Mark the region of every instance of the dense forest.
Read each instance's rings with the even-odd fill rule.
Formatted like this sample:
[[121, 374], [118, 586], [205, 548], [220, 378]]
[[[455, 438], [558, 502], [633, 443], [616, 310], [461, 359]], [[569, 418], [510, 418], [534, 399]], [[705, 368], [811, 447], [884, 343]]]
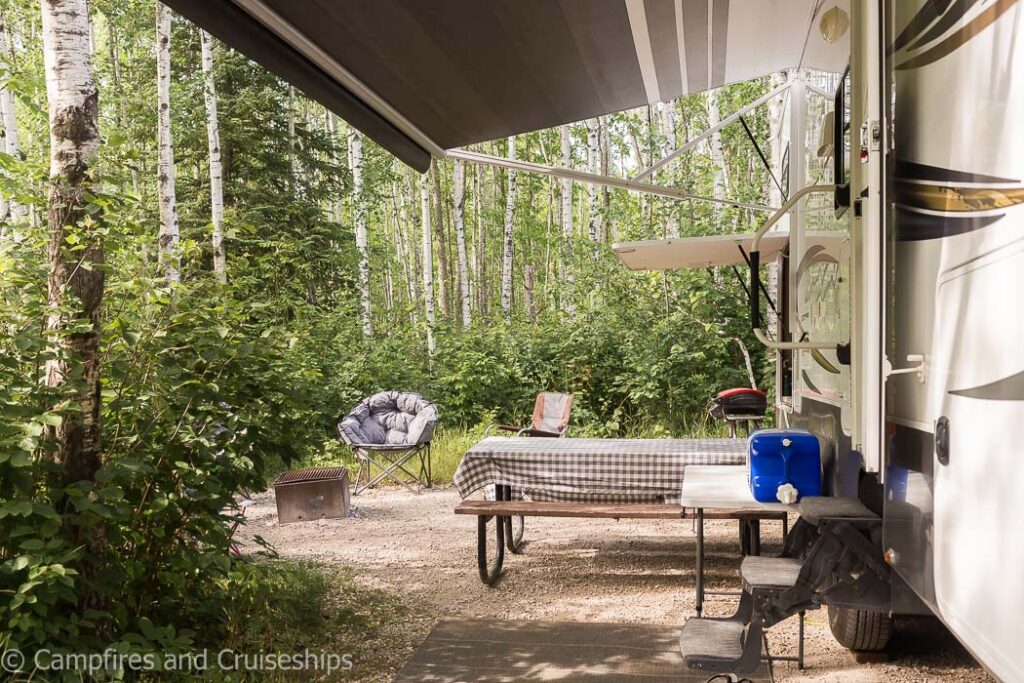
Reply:
[[[240, 488], [260, 489], [287, 464], [316, 461], [334, 448], [336, 421], [365, 395], [388, 388], [419, 392], [438, 405], [442, 435], [527, 415], [538, 390], [574, 393], [573, 430], [592, 435], [680, 435], [704, 428], [703, 406], [714, 390], [749, 383], [736, 338], [748, 336], [743, 288], [729, 270], [630, 273], [609, 249], [614, 241], [749, 231], [765, 214], [722, 203], [655, 197], [443, 159], [420, 177], [329, 111], [151, 0], [43, 0], [0, 1], [0, 195], [0, 646], [163, 649], [243, 637], [239, 620], [277, 580], [272, 564], [229, 559], [226, 513]], [[636, 110], [473, 146], [480, 152], [628, 177], [779, 84], [767, 78]], [[782, 174], [768, 172], [761, 155], [780, 167], [780, 104], [774, 100], [687, 150], [657, 174], [656, 181], [699, 196], [779, 206]], [[81, 210], [62, 213], [61, 197], [70, 189], [55, 166], [53, 103], [62, 42], [46, 12], [58, 6], [79, 11], [79, 57], [92, 69], [82, 110], [96, 110], [92, 160], [78, 187]], [[761, 385], [771, 372], [769, 358], [749, 343]], [[69, 429], [85, 434], [72, 452]]]

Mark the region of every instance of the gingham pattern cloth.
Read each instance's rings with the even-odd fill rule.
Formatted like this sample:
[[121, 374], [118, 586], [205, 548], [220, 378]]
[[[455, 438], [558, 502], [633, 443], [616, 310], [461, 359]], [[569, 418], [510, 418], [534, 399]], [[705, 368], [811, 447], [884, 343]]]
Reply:
[[511, 486], [515, 497], [538, 501], [596, 503], [679, 503], [685, 468], [689, 465], [742, 465], [746, 462], [747, 443], [745, 439], [609, 439], [488, 437], [476, 444], [465, 454], [454, 475], [455, 486], [463, 498], [484, 487], [491, 489], [495, 484]]

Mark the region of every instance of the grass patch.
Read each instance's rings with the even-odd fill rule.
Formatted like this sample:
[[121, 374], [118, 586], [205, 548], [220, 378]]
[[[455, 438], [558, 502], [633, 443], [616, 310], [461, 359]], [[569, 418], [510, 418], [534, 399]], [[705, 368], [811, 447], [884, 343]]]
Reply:
[[[232, 583], [238, 587], [231, 602], [226, 606], [228, 635], [224, 643], [211, 651], [208, 668], [201, 681], [267, 681], [271, 682], [312, 681], [359, 681], [370, 683], [390, 681], [412, 651], [426, 636], [432, 622], [425, 609], [410, 604], [405, 597], [359, 586], [348, 571], [307, 562], [261, 560], [257, 562], [240, 561], [237, 569], [243, 576], [232, 576]], [[224, 647], [241, 655], [322, 653], [347, 656], [352, 665], [325, 676], [323, 670], [226, 672], [217, 669], [215, 652]], [[168, 680], [167, 673], [148, 680]], [[197, 650], [205, 646], [198, 642]]]

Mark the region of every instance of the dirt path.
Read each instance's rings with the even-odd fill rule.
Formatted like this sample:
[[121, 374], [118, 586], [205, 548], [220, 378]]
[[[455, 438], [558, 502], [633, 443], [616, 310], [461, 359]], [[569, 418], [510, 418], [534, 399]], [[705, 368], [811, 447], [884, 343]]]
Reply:
[[[354, 499], [354, 517], [278, 526], [273, 492], [260, 495], [248, 512], [249, 522], [241, 537], [258, 534], [271, 543], [283, 557], [308, 559], [349, 568], [362, 585], [408, 596], [437, 616], [490, 617], [498, 619], [570, 620], [678, 625], [695, 612], [693, 602], [695, 535], [691, 522], [528, 518], [524, 554], [506, 557], [506, 575], [495, 589], [480, 584], [476, 569], [476, 518], [451, 514], [459, 498], [453, 490], [436, 490], [417, 495], [402, 490], [384, 489], [367, 492]], [[888, 662], [859, 664], [831, 638], [825, 611], [808, 613], [806, 625], [806, 672], [797, 671], [795, 664], [776, 663], [776, 681], [986, 681], [987, 677], [949, 635], [928, 631], [898, 635]], [[707, 572], [708, 590], [739, 590], [736, 522], [709, 521], [706, 526]], [[772, 653], [796, 653], [797, 623], [793, 618], [768, 632]], [[766, 553], [778, 552], [781, 534], [778, 523], [765, 523], [762, 535]], [[731, 614], [736, 598], [707, 596], [706, 614]]]

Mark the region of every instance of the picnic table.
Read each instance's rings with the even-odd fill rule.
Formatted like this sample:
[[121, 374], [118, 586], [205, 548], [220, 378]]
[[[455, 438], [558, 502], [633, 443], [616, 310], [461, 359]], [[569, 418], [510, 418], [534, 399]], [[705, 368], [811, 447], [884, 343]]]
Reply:
[[[456, 514], [475, 515], [478, 519], [478, 568], [482, 582], [492, 585], [501, 575], [506, 548], [514, 554], [521, 550], [525, 516], [654, 519], [685, 519], [694, 516], [680, 501], [686, 468], [694, 466], [736, 466], [745, 464], [747, 447], [746, 439], [544, 439], [487, 437], [466, 452], [454, 476], [455, 486], [464, 499], [455, 509]], [[488, 525], [494, 521], [495, 552], [492, 560], [488, 559]], [[706, 518], [741, 519], [730, 511], [704, 511]], [[486, 494], [484, 500], [467, 498], [483, 488]]]
[[747, 447], [746, 439], [606, 439], [574, 438], [546, 439], [486, 437], [466, 452], [454, 476], [455, 485], [463, 499], [487, 485], [510, 486], [516, 497], [534, 501], [590, 503], [625, 503], [678, 504], [685, 470], [689, 465], [741, 465], [745, 463]]

